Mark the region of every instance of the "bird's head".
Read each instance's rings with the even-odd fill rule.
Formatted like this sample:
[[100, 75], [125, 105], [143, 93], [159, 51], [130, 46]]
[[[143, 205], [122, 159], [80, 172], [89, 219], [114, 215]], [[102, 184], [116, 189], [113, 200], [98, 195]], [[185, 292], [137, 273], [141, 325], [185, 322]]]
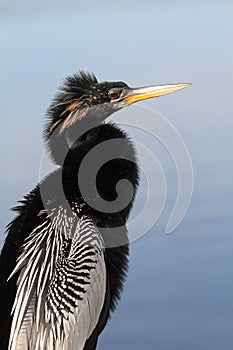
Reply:
[[81, 135], [85, 132], [103, 122], [109, 116], [116, 111], [133, 103], [146, 99], [165, 95], [183, 89], [191, 84], [181, 84], [152, 86], [136, 88], [132, 88], [122, 81], [114, 82], [98, 82], [95, 76], [85, 71], [80, 71], [78, 74], [68, 77], [60, 88], [60, 92], [55, 97], [51, 105], [48, 110], [48, 121], [45, 130], [45, 138], [53, 154], [53, 158], [58, 162], [54, 153], [54, 148], [56, 153], [60, 153], [56, 149], [58, 145], [69, 146]]

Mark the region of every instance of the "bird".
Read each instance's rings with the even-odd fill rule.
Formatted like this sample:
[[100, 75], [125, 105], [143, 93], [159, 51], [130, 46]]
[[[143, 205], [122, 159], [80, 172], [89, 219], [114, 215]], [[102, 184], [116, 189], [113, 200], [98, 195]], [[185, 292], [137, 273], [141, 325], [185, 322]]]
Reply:
[[128, 270], [129, 248], [127, 222], [135, 197], [139, 183], [139, 167], [135, 147], [128, 134], [116, 124], [105, 120], [113, 113], [136, 102], [160, 96], [186, 88], [190, 84], [173, 84], [132, 88], [122, 81], [99, 82], [94, 74], [84, 71], [79, 71], [64, 80], [47, 111], [44, 132], [45, 146], [56, 168], [43, 179], [14, 209], [16, 216], [6, 229], [6, 236], [0, 257], [0, 350], [95, 350], [99, 337], [120, 300]]

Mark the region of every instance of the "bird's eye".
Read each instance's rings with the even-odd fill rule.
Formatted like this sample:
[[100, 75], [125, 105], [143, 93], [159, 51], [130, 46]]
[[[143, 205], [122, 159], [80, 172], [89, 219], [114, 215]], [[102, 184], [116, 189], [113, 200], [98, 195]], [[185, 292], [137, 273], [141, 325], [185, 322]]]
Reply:
[[120, 96], [120, 92], [118, 91], [110, 91], [109, 94], [109, 96], [111, 100], [115, 100], [119, 98]]

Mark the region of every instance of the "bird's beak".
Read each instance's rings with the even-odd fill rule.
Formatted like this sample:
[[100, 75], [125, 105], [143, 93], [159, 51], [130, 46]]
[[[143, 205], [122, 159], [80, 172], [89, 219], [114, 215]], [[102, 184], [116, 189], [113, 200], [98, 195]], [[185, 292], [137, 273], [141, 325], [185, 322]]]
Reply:
[[129, 90], [124, 99], [124, 100], [127, 105], [143, 100], [151, 98], [153, 98], [161, 96], [178, 91], [179, 90], [189, 87], [192, 84], [188, 83], [185, 83], [187, 84], [179, 84], [163, 85], [155, 86], [143, 87], [131, 89]]

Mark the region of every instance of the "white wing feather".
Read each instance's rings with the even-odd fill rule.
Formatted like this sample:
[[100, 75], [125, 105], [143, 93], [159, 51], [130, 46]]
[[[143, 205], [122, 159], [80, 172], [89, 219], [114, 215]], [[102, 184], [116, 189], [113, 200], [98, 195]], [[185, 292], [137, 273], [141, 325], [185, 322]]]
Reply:
[[10, 277], [20, 270], [17, 286], [17, 291], [12, 311], [13, 315], [9, 346], [9, 350], [82, 350], [86, 341], [92, 333], [98, 322], [101, 310], [103, 306], [106, 289], [106, 273], [103, 244], [101, 236], [89, 217], [83, 216], [79, 219], [75, 214], [71, 217], [67, 217], [66, 212], [61, 207], [53, 219], [46, 217], [43, 223], [32, 231], [24, 245], [16, 266]]

